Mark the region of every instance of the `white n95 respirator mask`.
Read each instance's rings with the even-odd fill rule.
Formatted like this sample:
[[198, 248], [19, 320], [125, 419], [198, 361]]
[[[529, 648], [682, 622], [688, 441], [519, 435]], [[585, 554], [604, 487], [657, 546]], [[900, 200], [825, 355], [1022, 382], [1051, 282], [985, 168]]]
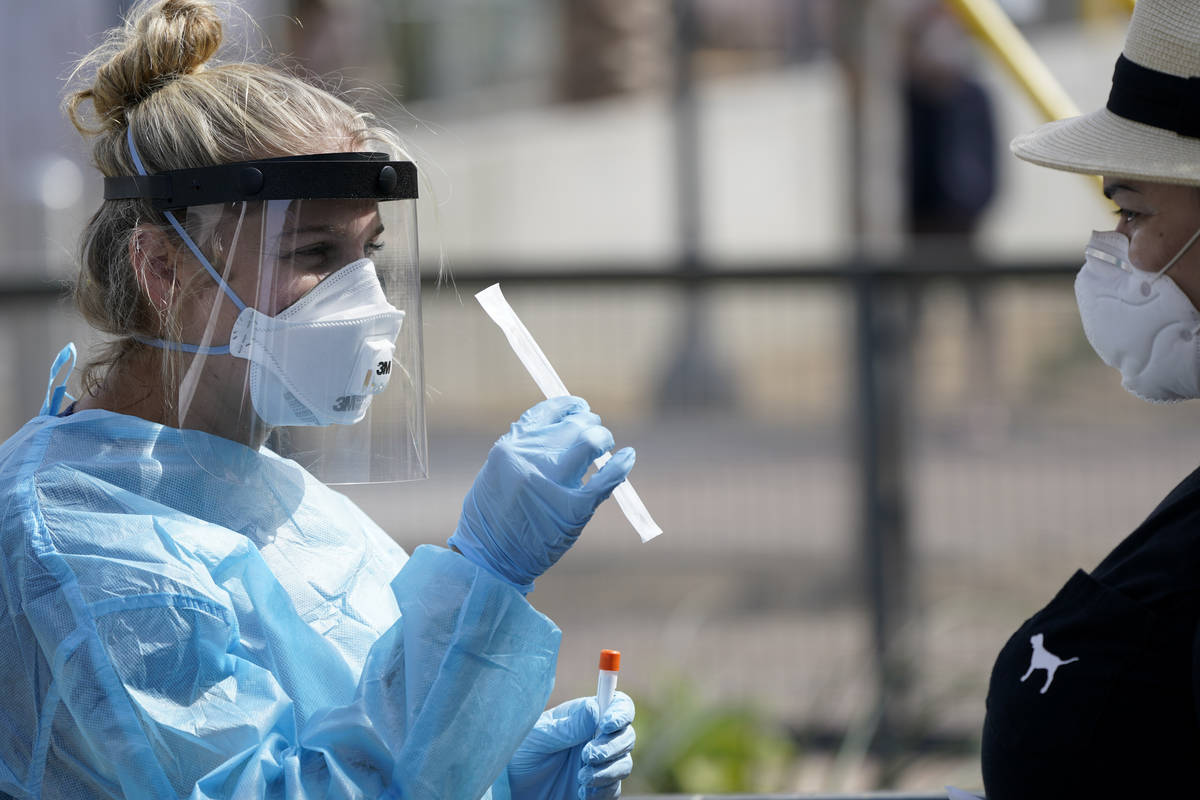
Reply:
[[385, 389], [391, 375], [395, 345], [405, 314], [388, 303], [371, 260], [363, 257], [332, 274], [274, 318], [248, 306], [240, 313], [230, 335], [230, 355], [250, 360], [250, 395], [255, 411], [269, 426], [352, 424], [364, 419], [372, 397]]
[[1085, 335], [1102, 360], [1122, 373], [1122, 386], [1134, 395], [1151, 402], [1170, 402], [1200, 397], [1200, 314], [1176, 283], [1165, 273], [1191, 245], [1196, 235], [1157, 273], [1143, 271], [1132, 264], [1128, 256], [1129, 241], [1121, 232], [1094, 232], [1085, 251], [1085, 262], [1075, 281], [1075, 292]]

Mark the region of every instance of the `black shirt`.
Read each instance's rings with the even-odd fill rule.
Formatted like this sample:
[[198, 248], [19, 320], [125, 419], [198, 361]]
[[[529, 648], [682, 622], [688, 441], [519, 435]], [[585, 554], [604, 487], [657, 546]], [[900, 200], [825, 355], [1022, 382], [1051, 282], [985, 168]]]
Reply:
[[1021, 626], [1000, 652], [991, 674], [982, 744], [983, 774], [988, 800], [1082, 797], [1200, 797], [1200, 728], [1197, 724], [1200, 586], [1200, 468], [1173, 490], [1151, 515], [1090, 574], [1078, 570], [1051, 602]]

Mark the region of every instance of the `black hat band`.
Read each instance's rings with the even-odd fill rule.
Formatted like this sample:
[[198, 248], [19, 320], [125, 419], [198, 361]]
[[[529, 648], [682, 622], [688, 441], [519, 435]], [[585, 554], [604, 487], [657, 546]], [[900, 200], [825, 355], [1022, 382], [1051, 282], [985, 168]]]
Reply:
[[1200, 77], [1179, 77], [1148, 68], [1129, 60], [1122, 54], [1116, 62], [1107, 108], [1111, 112], [1126, 119], [1171, 131], [1183, 136], [1200, 139]]

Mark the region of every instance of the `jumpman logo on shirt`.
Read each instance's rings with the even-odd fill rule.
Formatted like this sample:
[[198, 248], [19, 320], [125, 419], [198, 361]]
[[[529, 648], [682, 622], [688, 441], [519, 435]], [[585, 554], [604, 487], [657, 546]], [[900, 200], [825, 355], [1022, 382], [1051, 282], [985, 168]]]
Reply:
[[1039, 633], [1032, 636], [1030, 640], [1033, 648], [1031, 663], [1028, 670], [1020, 679], [1023, 683], [1037, 669], [1044, 669], [1047, 673], [1046, 681], [1039, 692], [1045, 695], [1053, 680], [1057, 669], [1061, 666], [1080, 660], [1076, 657], [1063, 660], [1046, 650], [1043, 645], [1044, 635]]

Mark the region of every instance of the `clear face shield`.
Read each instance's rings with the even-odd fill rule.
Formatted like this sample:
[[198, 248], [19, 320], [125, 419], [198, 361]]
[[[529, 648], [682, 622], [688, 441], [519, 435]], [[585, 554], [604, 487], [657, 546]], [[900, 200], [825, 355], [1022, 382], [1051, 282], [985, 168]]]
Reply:
[[166, 382], [178, 424], [197, 460], [212, 473], [239, 469], [212, 457], [211, 435], [235, 441], [255, 450], [263, 447], [300, 464], [325, 483], [388, 482], [427, 476], [419, 275], [415, 213], [416, 173], [412, 163], [388, 161], [383, 154], [330, 154], [269, 160], [106, 180], [106, 196], [142, 196], [161, 206], [169, 225], [158, 230], [154, 245], [135, 244], [135, 269], [147, 295], [161, 312], [163, 338], [141, 340], [166, 351]]

